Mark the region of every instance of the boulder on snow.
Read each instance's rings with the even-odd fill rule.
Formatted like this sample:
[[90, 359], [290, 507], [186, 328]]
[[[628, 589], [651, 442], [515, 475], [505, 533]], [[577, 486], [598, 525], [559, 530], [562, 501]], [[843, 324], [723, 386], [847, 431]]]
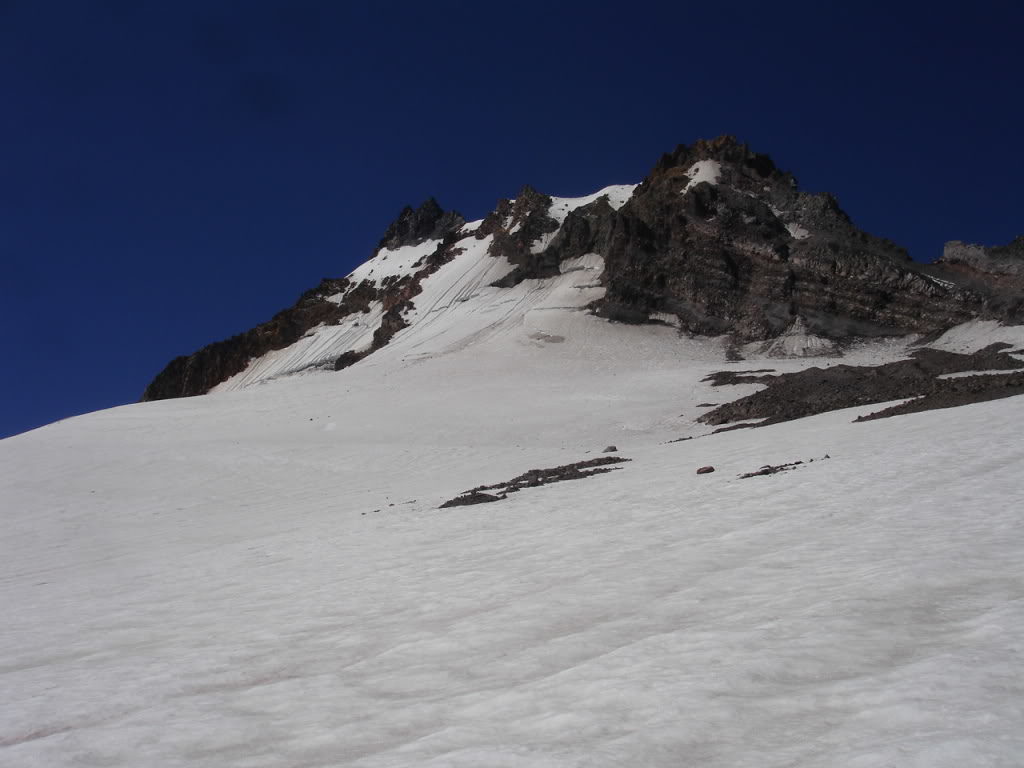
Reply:
[[697, 469], [696, 472], [697, 475], [711, 473], [715, 471], [715, 467], [709, 465], [708, 466], [704, 466]]

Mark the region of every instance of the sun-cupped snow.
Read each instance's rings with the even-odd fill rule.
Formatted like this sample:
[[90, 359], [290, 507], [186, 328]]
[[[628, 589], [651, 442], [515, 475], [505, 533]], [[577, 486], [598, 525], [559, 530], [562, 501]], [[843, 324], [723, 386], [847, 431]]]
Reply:
[[[469, 257], [433, 301], [435, 332], [458, 307], [472, 327], [492, 330], [486, 344], [451, 345], [465, 335], [450, 327], [431, 339], [405, 328], [388, 348], [341, 372], [281, 379], [241, 391], [132, 405], [67, 420], [0, 442], [0, 599], [6, 611], [0, 641], [0, 764], [16, 766], [355, 766], [711, 766], [1015, 766], [1024, 750], [1021, 732], [1024, 534], [1019, 512], [1024, 397], [854, 424], [873, 405], [767, 427], [711, 435], [696, 419], [707, 403], [745, 395], [753, 386], [716, 388], [703, 379], [712, 371], [750, 367], [794, 371], [820, 362], [787, 359], [730, 363], [719, 340], [682, 338], [670, 327], [616, 325], [578, 311], [556, 309], [598, 263], [588, 256], [545, 286], [541, 280], [517, 294], [529, 321], [484, 322], [482, 262]], [[517, 492], [496, 504], [438, 510], [439, 504], [464, 489], [595, 456], [611, 443], [630, 461], [608, 474]], [[738, 475], [798, 460], [792, 471], [745, 480]], [[884, 358], [906, 352], [888, 340], [860, 353]]]
[[698, 161], [691, 166], [686, 172], [686, 175], [690, 180], [681, 192], [685, 194], [698, 184], [706, 182], [713, 185], [718, 183], [721, 177], [721, 163], [716, 160], [707, 159]]

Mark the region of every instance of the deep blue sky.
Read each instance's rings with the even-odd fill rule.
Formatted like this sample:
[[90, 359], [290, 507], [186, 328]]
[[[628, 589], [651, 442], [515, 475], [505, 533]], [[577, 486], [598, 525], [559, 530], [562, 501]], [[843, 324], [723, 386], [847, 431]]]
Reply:
[[324, 276], [341, 276], [366, 257], [400, 207], [431, 196], [475, 219], [527, 182], [552, 195], [584, 194], [611, 183], [639, 181], [663, 152], [701, 137], [732, 133], [794, 172], [807, 190], [834, 192], [858, 225], [906, 245], [917, 260], [933, 260], [948, 238], [995, 244], [1022, 234], [1024, 78], [1020, 39], [1024, 18], [1021, 2], [838, 4], [811, 3], [559, 2], [185, 2], [0, 0], [0, 305], [4, 346], [0, 367], [0, 437], [81, 412], [133, 401], [168, 360], [267, 319]]

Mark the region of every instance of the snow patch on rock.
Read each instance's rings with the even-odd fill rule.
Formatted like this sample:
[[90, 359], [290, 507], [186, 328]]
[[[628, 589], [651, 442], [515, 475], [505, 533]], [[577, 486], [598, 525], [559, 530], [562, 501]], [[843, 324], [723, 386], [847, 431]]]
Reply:
[[785, 224], [785, 225], [791, 236], [795, 239], [801, 240], [806, 239], [810, 236], [810, 232], [806, 228], [795, 222], [790, 222]]
[[812, 333], [803, 317], [797, 316], [784, 333], [766, 343], [761, 343], [761, 353], [767, 357], [788, 358], [794, 358], [824, 356], [832, 356], [838, 352], [835, 342]]
[[613, 209], [617, 210], [629, 200], [638, 185], [634, 184], [627, 184], [623, 185], [611, 185], [603, 188], [589, 195], [575, 198], [564, 197], [552, 197], [552, 202], [547, 214], [560, 225], [564, 223], [565, 219], [571, 211], [597, 201], [600, 197], [607, 197], [609, 203]]
[[686, 171], [686, 175], [690, 180], [681, 193], [685, 194], [698, 184], [705, 182], [713, 185], [718, 183], [721, 177], [721, 162], [714, 160], [702, 160], [697, 162]]

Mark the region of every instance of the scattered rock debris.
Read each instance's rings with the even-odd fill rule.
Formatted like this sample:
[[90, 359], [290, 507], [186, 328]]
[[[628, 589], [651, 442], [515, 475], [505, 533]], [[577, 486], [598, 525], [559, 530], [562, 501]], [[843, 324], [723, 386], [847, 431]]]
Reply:
[[709, 465], [707, 466], [703, 466], [697, 469], [696, 472], [698, 475], [711, 473], [715, 472], [715, 468]]
[[[607, 465], [632, 461], [626, 457], [601, 457], [546, 469], [533, 469], [506, 482], [481, 486], [466, 491], [454, 498], [443, 503], [439, 508], [446, 508], [494, 502], [506, 498], [508, 494], [518, 492], [524, 488], [530, 488], [568, 480], [580, 479], [613, 471], [621, 468]], [[498, 493], [488, 493], [494, 490]]]
[[[787, 471], [792, 471], [805, 464], [813, 463], [816, 460], [812, 458], [806, 462], [802, 461], [798, 461], [776, 465], [765, 465], [755, 471], [747, 473], [740, 474], [738, 478], [745, 479], [754, 477], [771, 475]], [[825, 460], [831, 458], [828, 453], [820, 460]]]

